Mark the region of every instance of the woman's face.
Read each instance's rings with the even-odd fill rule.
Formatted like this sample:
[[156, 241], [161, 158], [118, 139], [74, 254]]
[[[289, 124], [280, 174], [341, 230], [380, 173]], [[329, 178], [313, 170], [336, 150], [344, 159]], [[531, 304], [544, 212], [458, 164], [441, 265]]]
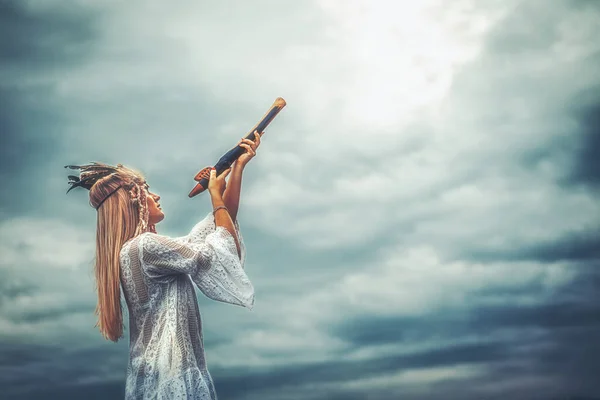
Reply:
[[156, 195], [150, 191], [148, 186], [146, 187], [147, 193], [147, 203], [149, 215], [148, 222], [150, 225], [154, 225], [158, 223], [164, 219], [164, 214], [159, 204], [160, 196]]

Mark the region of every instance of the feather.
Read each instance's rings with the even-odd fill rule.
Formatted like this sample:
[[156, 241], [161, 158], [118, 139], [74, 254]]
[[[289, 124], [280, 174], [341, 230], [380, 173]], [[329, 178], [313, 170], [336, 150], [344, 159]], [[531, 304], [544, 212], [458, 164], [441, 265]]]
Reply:
[[80, 182], [68, 182], [72, 185], [71, 186], [67, 191], [66, 193], [68, 194], [71, 190], [77, 187], [82, 187], [82, 183]]
[[118, 171], [118, 166], [114, 167], [106, 164], [95, 162], [85, 165], [66, 165], [65, 168], [72, 169], [76, 169], [80, 170], [80, 176], [70, 175], [68, 176], [70, 188], [67, 190], [67, 194], [71, 190], [77, 187], [82, 187], [89, 190], [100, 179]]

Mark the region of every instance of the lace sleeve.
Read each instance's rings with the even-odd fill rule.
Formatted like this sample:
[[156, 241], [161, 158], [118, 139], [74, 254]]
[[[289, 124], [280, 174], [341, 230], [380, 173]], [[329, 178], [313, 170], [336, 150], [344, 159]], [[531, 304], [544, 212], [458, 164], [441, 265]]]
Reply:
[[[207, 236], [204, 245], [212, 249], [214, 258], [211, 264], [211, 268], [205, 273], [200, 273], [196, 275], [191, 275], [193, 280], [199, 288], [206, 296], [215, 300], [243, 306], [252, 309], [254, 302], [254, 289], [249, 279], [244, 270], [242, 262], [238, 256], [236, 245], [233, 237], [225, 227], [217, 227], [215, 231]], [[238, 236], [240, 241], [241, 248], [241, 236]]]
[[[208, 236], [216, 231], [216, 226], [214, 216], [211, 211], [203, 219], [194, 226], [188, 235], [181, 238], [185, 243], [203, 244]], [[241, 259], [240, 261], [243, 269], [245, 264], [246, 256], [246, 248], [237, 219], [234, 223], [240, 248]]]
[[192, 228], [189, 234], [185, 237], [187, 241], [192, 242], [204, 242], [208, 234], [215, 232], [215, 224], [214, 217], [211, 211], [199, 222]]
[[178, 274], [189, 274], [194, 282], [205, 295], [214, 300], [252, 308], [254, 301], [254, 289], [242, 266], [233, 237], [224, 227], [217, 227], [213, 233], [208, 234], [203, 242], [193, 242], [183, 243], [164, 236], [153, 234], [142, 234], [140, 240], [140, 251], [143, 268], [146, 274], [155, 281], [168, 281]]
[[191, 243], [187, 243], [164, 236], [150, 233], [145, 233], [140, 235], [138, 252], [144, 272], [152, 279], [157, 280], [167, 281], [175, 275], [182, 274], [195, 274], [209, 270], [212, 259], [211, 249], [204, 245]]

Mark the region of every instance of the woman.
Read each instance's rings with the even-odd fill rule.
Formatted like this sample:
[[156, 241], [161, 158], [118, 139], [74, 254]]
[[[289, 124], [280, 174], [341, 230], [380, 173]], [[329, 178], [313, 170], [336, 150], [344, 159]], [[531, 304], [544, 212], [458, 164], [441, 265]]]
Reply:
[[[260, 135], [255, 131], [255, 140], [242, 139], [238, 144], [247, 150], [232, 166], [218, 177], [212, 169], [208, 187], [214, 210], [195, 226], [186, 237], [172, 238], [156, 234], [155, 225], [165, 217], [159, 204], [160, 197], [148, 190], [149, 186], [140, 174], [121, 165], [114, 167], [96, 163], [84, 166], [66, 166], [81, 170], [80, 177], [70, 176], [71, 189], [80, 186], [90, 190], [90, 203], [98, 211], [95, 270], [98, 296], [96, 312], [98, 319], [97, 325], [105, 338], [116, 342], [123, 335], [123, 327], [120, 292], [122, 286], [129, 313], [130, 346], [125, 399], [216, 399], [217, 395], [205, 361], [201, 321], [193, 283], [207, 296], [215, 300], [252, 308], [254, 300], [253, 287], [244, 271], [245, 249], [237, 218], [243, 169], [255, 155], [260, 142]], [[231, 173], [229, 183], [224, 179]]]

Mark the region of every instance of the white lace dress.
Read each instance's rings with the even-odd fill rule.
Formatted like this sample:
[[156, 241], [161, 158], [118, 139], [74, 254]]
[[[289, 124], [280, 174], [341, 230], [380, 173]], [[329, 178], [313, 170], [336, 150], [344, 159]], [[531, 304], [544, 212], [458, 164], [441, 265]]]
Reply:
[[233, 237], [224, 227], [215, 227], [214, 217], [211, 213], [194, 227], [189, 235], [177, 239], [146, 232], [125, 243], [120, 253], [121, 267], [121, 282], [129, 311], [130, 351], [126, 382], [126, 400], [217, 399], [212, 379], [207, 369], [203, 344], [201, 319], [193, 283], [210, 299], [252, 308], [254, 301], [254, 290], [244, 270], [245, 248], [238, 224], [235, 224], [242, 256], [240, 261]]

